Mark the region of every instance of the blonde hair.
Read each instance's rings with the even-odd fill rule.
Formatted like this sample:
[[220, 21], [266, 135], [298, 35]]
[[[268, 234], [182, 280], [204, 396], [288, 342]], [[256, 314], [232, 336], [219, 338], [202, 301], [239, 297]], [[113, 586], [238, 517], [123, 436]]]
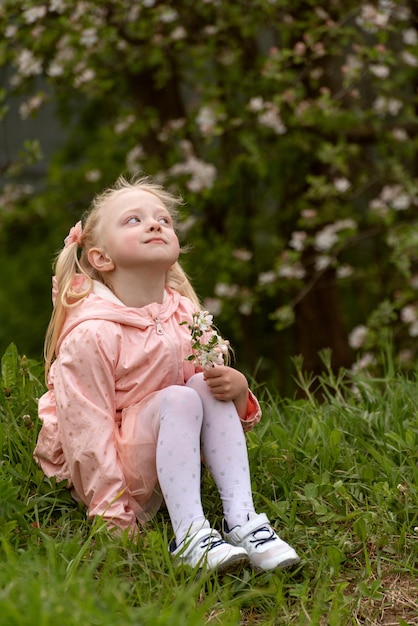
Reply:
[[[47, 330], [44, 347], [45, 367], [45, 373], [46, 379], [55, 355], [55, 351], [64, 322], [67, 309], [75, 306], [92, 292], [94, 279], [105, 284], [103, 276], [88, 262], [88, 250], [98, 245], [103, 208], [123, 191], [139, 189], [156, 195], [163, 203], [169, 212], [175, 226], [178, 216], [178, 207], [182, 201], [180, 197], [172, 194], [156, 183], [149, 177], [141, 177], [133, 178], [130, 182], [121, 175], [114, 185], [104, 191], [93, 199], [89, 209], [82, 217], [82, 230], [80, 239], [67, 244], [57, 255], [54, 265], [54, 270], [57, 288], [53, 311]], [[177, 261], [171, 269], [166, 273], [166, 286], [171, 288], [190, 299], [200, 308], [199, 300], [186, 274]], [[79, 247], [81, 247], [81, 253], [79, 258]]]

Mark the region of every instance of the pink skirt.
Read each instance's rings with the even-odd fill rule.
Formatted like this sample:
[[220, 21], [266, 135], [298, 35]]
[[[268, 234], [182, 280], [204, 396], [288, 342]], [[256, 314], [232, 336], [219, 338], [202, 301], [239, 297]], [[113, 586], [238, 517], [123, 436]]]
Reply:
[[120, 423], [115, 434], [117, 452], [131, 498], [132, 507], [139, 521], [144, 522], [152, 518], [158, 510], [163, 499], [159, 489], [156, 464], [156, 451], [160, 420], [160, 391], [157, 391], [147, 397], [139, 403], [126, 408], [122, 411]]

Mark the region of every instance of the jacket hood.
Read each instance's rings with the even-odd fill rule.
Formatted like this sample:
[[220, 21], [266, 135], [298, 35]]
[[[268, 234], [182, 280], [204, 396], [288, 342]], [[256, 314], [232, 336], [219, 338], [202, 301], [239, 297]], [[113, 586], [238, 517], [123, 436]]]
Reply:
[[[177, 292], [169, 288], [165, 290], [162, 303], [152, 303], [140, 308], [128, 307], [112, 293], [110, 289], [98, 281], [93, 281], [93, 291], [78, 303], [67, 309], [64, 323], [59, 342], [74, 328], [82, 322], [94, 320], [110, 321], [116, 323], [141, 329], [145, 329], [150, 326], [155, 326], [156, 320], [163, 322], [170, 318], [178, 309], [182, 296]], [[56, 281], [53, 279], [53, 302], [56, 295]]]

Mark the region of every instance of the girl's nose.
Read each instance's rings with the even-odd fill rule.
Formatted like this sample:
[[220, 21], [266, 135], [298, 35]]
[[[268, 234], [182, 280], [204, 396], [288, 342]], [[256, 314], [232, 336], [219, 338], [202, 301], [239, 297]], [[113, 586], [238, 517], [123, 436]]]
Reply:
[[161, 225], [157, 220], [151, 219], [149, 225], [149, 230], [152, 232], [161, 230]]

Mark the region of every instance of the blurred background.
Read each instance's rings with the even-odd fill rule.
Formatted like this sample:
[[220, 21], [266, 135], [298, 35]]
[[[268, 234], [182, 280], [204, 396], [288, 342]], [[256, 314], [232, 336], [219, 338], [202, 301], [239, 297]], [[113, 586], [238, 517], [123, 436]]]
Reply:
[[44, 334], [51, 312], [50, 286], [53, 259], [69, 230], [97, 193], [121, 175], [148, 174], [184, 197], [179, 236], [190, 249], [181, 260], [206, 308], [212, 312], [223, 335], [229, 338], [238, 356], [237, 366], [249, 375], [287, 395], [294, 391], [292, 358], [300, 354], [306, 371], [318, 374], [323, 367], [322, 350], [329, 349], [333, 367], [379, 371], [389, 348], [402, 370], [415, 369], [418, 345], [418, 223], [417, 168], [418, 4], [410, 0], [363, 2], [332, 0], [326, 2], [274, 0], [174, 0], [3, 1], [0, 6], [0, 326], [0, 354], [12, 342], [28, 357], [41, 360]]

